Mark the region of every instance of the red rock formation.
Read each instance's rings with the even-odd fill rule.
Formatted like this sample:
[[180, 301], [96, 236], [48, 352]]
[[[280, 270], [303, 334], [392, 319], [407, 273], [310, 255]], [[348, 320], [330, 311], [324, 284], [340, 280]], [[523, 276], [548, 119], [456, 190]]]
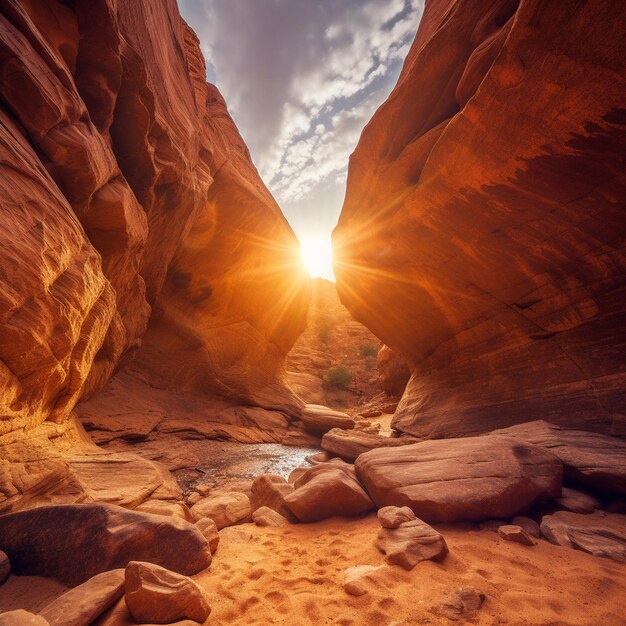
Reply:
[[476, 2], [433, 0], [427, 3], [422, 22], [395, 89], [364, 130], [350, 164], [346, 199], [335, 236], [338, 288], [343, 304], [392, 348], [408, 357], [413, 374], [392, 426], [421, 437], [461, 436], [535, 419], [592, 430], [626, 434], [625, 309], [624, 198], [626, 194], [626, 5], [595, 0], [579, 3], [504, 0]]
[[63, 422], [79, 399], [101, 387], [141, 344], [145, 344], [135, 368], [153, 385], [195, 388], [241, 402], [298, 411], [300, 403], [282, 383], [282, 360], [304, 325], [307, 286], [299, 267], [295, 238], [257, 172], [216, 88], [205, 83], [205, 67], [196, 37], [180, 17], [174, 0], [45, 2], [4, 0], [0, 1], [0, 203], [0, 435], [49, 420]]

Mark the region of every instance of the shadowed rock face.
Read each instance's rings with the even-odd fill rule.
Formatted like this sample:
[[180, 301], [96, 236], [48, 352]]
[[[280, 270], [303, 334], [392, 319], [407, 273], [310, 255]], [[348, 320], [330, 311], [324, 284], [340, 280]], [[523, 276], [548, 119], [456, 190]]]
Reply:
[[364, 130], [350, 163], [346, 200], [335, 235], [337, 285], [343, 304], [385, 342], [410, 360], [412, 376], [392, 426], [420, 437], [462, 436], [535, 419], [591, 430], [625, 435], [625, 308], [624, 199], [626, 195], [626, 5], [609, 5], [598, 0], [582, 3], [553, 3], [536, 0], [484, 2], [430, 1], [395, 89]]
[[40, 2], [0, 0], [0, 390], [0, 435], [47, 421], [64, 422], [78, 400], [100, 388], [143, 345], [132, 368], [150, 385], [200, 390], [233, 400], [297, 413], [301, 403], [282, 383], [282, 361], [304, 325], [307, 285], [300, 271], [295, 237], [260, 177], [216, 87], [205, 83], [205, 67], [196, 36], [181, 19], [174, 0], [84, 0]]

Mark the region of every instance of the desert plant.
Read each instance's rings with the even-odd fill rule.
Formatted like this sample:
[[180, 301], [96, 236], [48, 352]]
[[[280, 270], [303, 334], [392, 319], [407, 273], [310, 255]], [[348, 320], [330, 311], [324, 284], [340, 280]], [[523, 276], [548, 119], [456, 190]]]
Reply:
[[338, 365], [327, 371], [325, 377], [325, 381], [328, 386], [339, 389], [346, 389], [352, 380], [352, 374], [349, 368], [344, 365]]
[[376, 357], [378, 353], [378, 349], [373, 344], [369, 343], [364, 343], [359, 346], [360, 353], [364, 357]]

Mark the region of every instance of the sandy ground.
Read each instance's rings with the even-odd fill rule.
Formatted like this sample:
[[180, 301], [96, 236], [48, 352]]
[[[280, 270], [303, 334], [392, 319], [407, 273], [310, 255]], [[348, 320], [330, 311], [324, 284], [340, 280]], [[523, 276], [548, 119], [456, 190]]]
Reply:
[[[213, 611], [207, 624], [267, 625], [272, 624], [288, 625], [299, 624], [355, 626], [370, 625], [449, 624], [449, 620], [433, 612], [457, 587], [473, 587], [487, 596], [477, 619], [464, 622], [479, 624], [616, 626], [626, 624], [626, 565], [541, 541], [537, 546], [527, 547], [502, 540], [496, 533], [471, 526], [436, 526], [446, 539], [451, 552], [443, 563], [421, 562], [410, 572], [386, 564], [374, 545], [379, 526], [375, 515], [356, 521], [332, 520], [310, 525], [296, 525], [278, 529], [263, 529], [248, 525], [225, 530], [211, 569], [196, 578], [208, 594]], [[385, 566], [373, 575], [366, 596], [352, 597], [343, 591], [343, 569], [362, 564]]]
[[[443, 563], [421, 562], [410, 573], [399, 567], [386, 565], [374, 542], [379, 526], [375, 515], [357, 520], [334, 519], [315, 524], [262, 529], [250, 524], [225, 529], [211, 568], [195, 577], [208, 596], [212, 609], [207, 625], [267, 626], [276, 625], [404, 626], [427, 624], [531, 625], [558, 626], [626, 626], [626, 565], [540, 541], [538, 546], [528, 547], [504, 541], [494, 532], [470, 526], [436, 526], [446, 539], [451, 552]], [[33, 577], [12, 577], [0, 589], [0, 609], [29, 608], [36, 611], [64, 590], [63, 586]], [[477, 617], [453, 622], [437, 613], [437, 609], [458, 587], [472, 587], [487, 596]], [[369, 593], [360, 597], [349, 596], [343, 589], [343, 570], [354, 565], [383, 565], [366, 584]], [[109, 615], [98, 623], [107, 626], [126, 626], [134, 623], [129, 620], [122, 600]]]

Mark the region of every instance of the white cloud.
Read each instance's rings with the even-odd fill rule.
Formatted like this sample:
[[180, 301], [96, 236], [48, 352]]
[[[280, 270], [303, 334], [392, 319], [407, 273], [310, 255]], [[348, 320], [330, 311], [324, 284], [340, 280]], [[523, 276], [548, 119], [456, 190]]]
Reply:
[[340, 188], [344, 186], [348, 159], [357, 142], [362, 128], [392, 88], [416, 30], [423, 10], [423, 0], [215, 0], [180, 0], [181, 12], [200, 37], [207, 59], [209, 79], [215, 74], [216, 81], [263, 177], [297, 232], [311, 225], [310, 210], [316, 210], [320, 229], [332, 229], [340, 209]]

